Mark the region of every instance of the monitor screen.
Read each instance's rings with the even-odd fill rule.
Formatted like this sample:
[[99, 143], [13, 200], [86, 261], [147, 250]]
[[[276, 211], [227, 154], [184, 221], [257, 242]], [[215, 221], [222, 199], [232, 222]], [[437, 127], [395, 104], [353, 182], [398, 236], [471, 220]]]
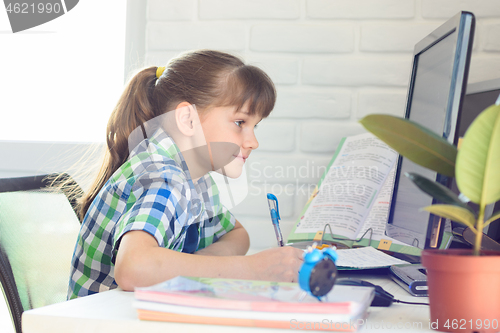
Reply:
[[[458, 134], [459, 138], [462, 138], [470, 125], [479, 114], [488, 107], [496, 103], [500, 96], [500, 78], [486, 81], [471, 83], [467, 84], [467, 92], [464, 99], [458, 129]], [[500, 220], [497, 220], [487, 226], [483, 231], [491, 238], [497, 241], [500, 241]], [[485, 211], [486, 216], [490, 216], [493, 212], [500, 211], [500, 201], [497, 202], [486, 206]], [[460, 234], [461, 230], [466, 227], [462, 224], [452, 222], [452, 226], [453, 230]], [[459, 191], [455, 181], [453, 181], [451, 188], [454, 193], [459, 194]], [[469, 202], [469, 205], [476, 211], [478, 211], [478, 205]]]
[[476, 117], [484, 110], [488, 107], [496, 103], [500, 94], [500, 78], [481, 82], [469, 83], [467, 87], [467, 92], [463, 104], [459, 132], [460, 137], [462, 137], [469, 126]]
[[[456, 128], [459, 117], [466, 84], [474, 31], [474, 15], [463, 11], [445, 23], [420, 42], [416, 44], [414, 53], [413, 68], [409, 86], [405, 117], [418, 123], [444, 137], [451, 143], [456, 143], [457, 137]], [[427, 248], [438, 247], [444, 226], [440, 218], [420, 209], [433, 203], [432, 197], [420, 191], [404, 174], [408, 172], [414, 172], [447, 185], [449, 181], [444, 177], [417, 165], [406, 158], [400, 157], [398, 161], [388, 224], [386, 230], [388, 236], [420, 248]]]

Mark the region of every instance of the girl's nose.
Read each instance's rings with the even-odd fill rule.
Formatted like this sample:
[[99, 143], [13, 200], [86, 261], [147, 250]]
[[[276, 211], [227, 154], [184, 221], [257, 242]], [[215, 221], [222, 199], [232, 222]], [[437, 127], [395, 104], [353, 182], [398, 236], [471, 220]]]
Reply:
[[251, 131], [251, 133], [246, 136], [244, 143], [244, 148], [251, 149], [253, 150], [258, 148], [259, 144], [254, 132], [255, 131]]

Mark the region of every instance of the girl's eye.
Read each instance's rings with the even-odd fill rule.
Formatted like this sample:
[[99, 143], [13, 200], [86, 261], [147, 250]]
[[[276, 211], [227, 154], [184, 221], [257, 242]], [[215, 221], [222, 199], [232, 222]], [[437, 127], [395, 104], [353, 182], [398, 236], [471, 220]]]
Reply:
[[239, 127], [241, 127], [241, 125], [245, 122], [241, 120], [233, 122]]

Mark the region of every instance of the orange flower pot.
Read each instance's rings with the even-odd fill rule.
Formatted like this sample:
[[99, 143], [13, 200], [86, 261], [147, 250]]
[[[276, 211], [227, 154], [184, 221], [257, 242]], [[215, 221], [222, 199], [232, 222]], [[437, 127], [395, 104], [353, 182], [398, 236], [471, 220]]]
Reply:
[[480, 256], [472, 256], [472, 250], [464, 249], [450, 249], [448, 250], [423, 250], [422, 255], [422, 264], [427, 270], [428, 288], [430, 304], [430, 315], [432, 327], [441, 331], [450, 332], [476, 332], [485, 333], [500, 331], [500, 252], [494, 251], [483, 251]]

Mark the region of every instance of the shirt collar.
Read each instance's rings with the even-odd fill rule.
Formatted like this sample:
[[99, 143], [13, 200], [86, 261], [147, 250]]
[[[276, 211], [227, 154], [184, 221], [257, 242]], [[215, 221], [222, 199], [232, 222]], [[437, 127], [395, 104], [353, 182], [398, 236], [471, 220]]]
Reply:
[[[208, 173], [195, 181], [191, 177], [187, 164], [182, 153], [179, 149], [177, 145], [171, 136], [160, 127], [149, 139], [149, 141], [155, 144], [162, 149], [165, 154], [179, 165], [185, 173], [188, 180], [189, 186], [196, 191], [199, 195], [203, 197], [202, 193], [207, 193], [207, 191], [213, 187], [215, 183], [213, 181], [212, 177]], [[209, 202], [210, 202], [210, 195], [207, 195], [207, 198], [203, 198]]]
[[181, 152], [171, 136], [167, 133], [161, 128], [160, 128], [153, 133], [153, 134], [149, 139], [150, 142], [156, 144], [159, 148], [163, 150], [163, 153], [170, 158], [175, 161], [175, 163], [179, 165], [186, 174], [188, 179], [192, 180], [187, 164]]

